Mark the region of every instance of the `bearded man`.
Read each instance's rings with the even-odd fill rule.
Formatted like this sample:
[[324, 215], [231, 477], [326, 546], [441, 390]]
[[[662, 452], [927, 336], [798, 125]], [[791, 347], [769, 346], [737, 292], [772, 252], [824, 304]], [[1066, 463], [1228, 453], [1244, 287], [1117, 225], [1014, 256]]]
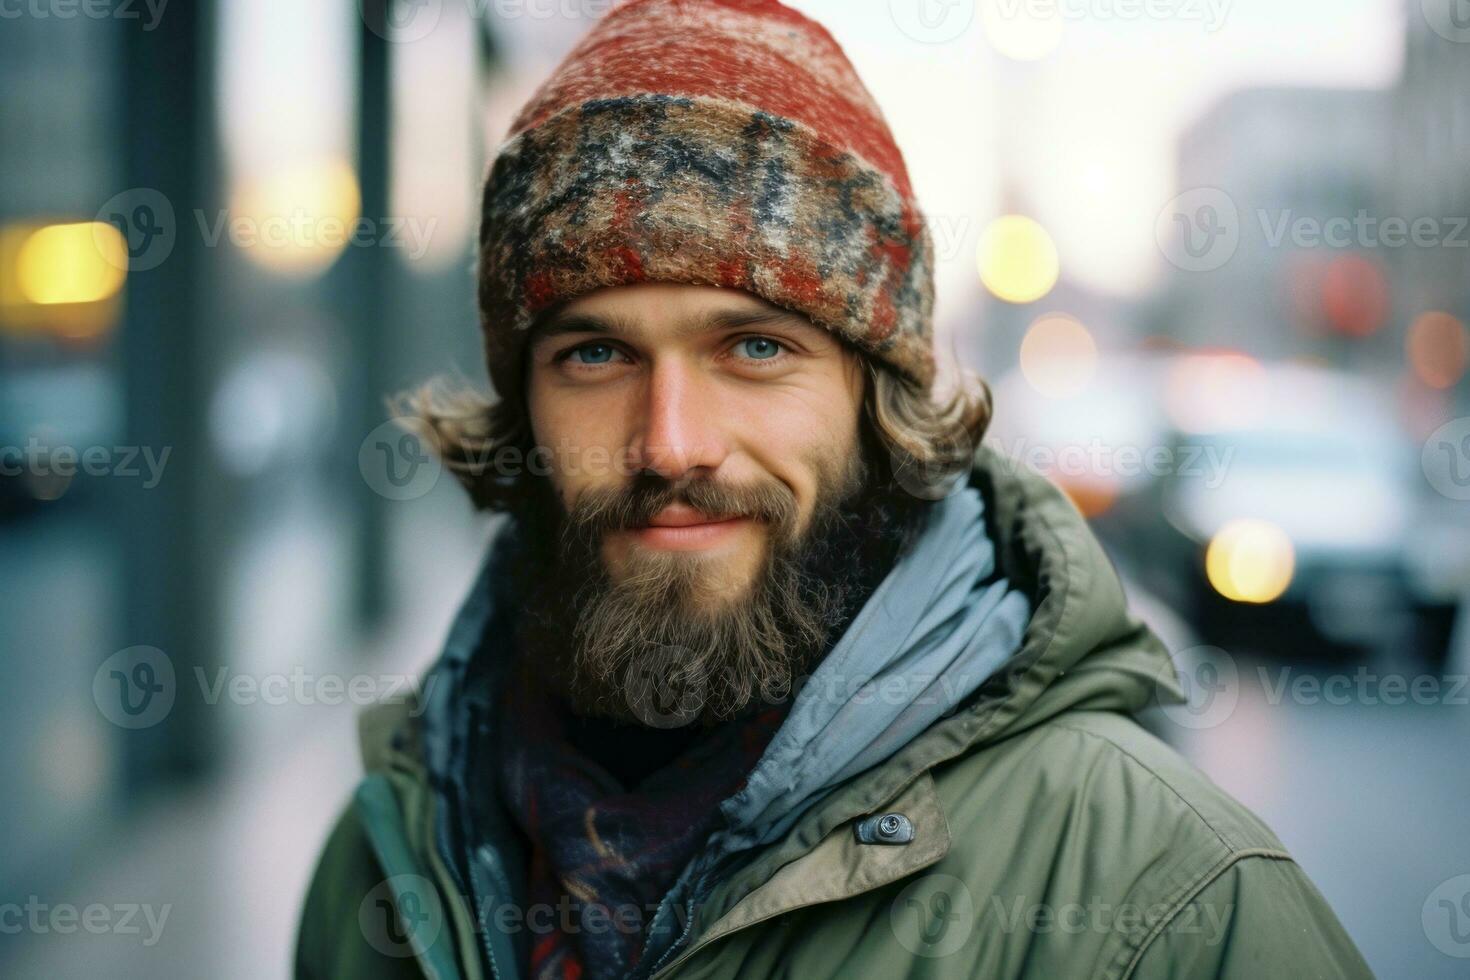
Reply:
[[366, 775], [327, 845], [306, 903], [297, 951], [298, 976], [482, 978], [991, 977], [1364, 977], [1369, 971], [1318, 892], [1268, 829], [1129, 717], [1147, 704], [1179, 698], [1170, 659], [1156, 638], [1127, 612], [1118, 580], [1080, 515], [1054, 487], [977, 448], [991, 412], [983, 387], [962, 382], [938, 397], [932, 348], [932, 246], [899, 152], [875, 104], [827, 31], [774, 0], [633, 0], [608, 13], [521, 111], [485, 182], [478, 295], [495, 400], [427, 388], [409, 399], [426, 433], [481, 506], [500, 514], [485, 561], [418, 704], [377, 707], [363, 718]]

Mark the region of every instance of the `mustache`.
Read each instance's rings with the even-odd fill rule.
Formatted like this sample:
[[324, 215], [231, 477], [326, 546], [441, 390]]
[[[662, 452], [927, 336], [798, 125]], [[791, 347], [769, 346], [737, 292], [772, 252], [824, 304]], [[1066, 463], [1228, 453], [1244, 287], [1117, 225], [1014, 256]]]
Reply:
[[777, 480], [763, 480], [746, 484], [728, 483], [707, 478], [673, 481], [651, 474], [642, 474], [623, 486], [590, 488], [580, 493], [566, 515], [565, 533], [570, 537], [585, 540], [595, 539], [607, 532], [646, 527], [656, 515], [674, 503], [682, 503], [713, 519], [748, 518], [763, 521], [778, 529], [787, 529], [795, 525], [799, 506], [791, 490]]

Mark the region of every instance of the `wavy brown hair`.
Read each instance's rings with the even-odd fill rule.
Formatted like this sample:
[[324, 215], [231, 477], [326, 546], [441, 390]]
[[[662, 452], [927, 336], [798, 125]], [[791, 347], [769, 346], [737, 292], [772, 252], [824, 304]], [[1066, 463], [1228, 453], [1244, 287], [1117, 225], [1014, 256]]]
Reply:
[[[876, 476], [917, 497], [935, 499], [948, 493], [967, 473], [992, 416], [992, 397], [986, 382], [969, 371], [961, 372], [951, 391], [938, 398], [883, 363], [857, 351], [865, 370], [863, 438]], [[390, 411], [431, 447], [468, 492], [477, 509], [515, 510], [529, 499], [530, 482], [549, 473], [549, 459], [538, 457], [523, 396], [497, 399], [465, 385], [437, 378], [389, 399]]]

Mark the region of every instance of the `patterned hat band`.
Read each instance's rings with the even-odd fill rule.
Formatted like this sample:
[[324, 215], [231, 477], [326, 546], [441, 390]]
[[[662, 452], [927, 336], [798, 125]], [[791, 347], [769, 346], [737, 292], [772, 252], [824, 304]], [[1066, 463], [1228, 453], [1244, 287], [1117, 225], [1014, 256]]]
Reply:
[[805, 316], [927, 388], [935, 375], [932, 349], [933, 253], [929, 232], [913, 198], [884, 172], [803, 124], [744, 103], [711, 96], [637, 94], [587, 100], [552, 111], [503, 145], [484, 186], [478, 288], [491, 379], [503, 394], [519, 389], [525, 337], [537, 314], [557, 303], [604, 287], [658, 281], [740, 288]]

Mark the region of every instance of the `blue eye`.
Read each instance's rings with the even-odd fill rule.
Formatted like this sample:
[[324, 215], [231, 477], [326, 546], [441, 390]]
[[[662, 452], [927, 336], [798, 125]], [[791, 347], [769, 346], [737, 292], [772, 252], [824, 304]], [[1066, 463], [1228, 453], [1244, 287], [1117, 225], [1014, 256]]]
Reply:
[[778, 355], [782, 349], [781, 344], [771, 338], [761, 337], [754, 337], [740, 340], [736, 346], [736, 351], [741, 351], [743, 356], [756, 360], [770, 359]]
[[568, 355], [579, 363], [588, 364], [603, 364], [610, 363], [616, 350], [607, 344], [593, 343], [576, 348]]

